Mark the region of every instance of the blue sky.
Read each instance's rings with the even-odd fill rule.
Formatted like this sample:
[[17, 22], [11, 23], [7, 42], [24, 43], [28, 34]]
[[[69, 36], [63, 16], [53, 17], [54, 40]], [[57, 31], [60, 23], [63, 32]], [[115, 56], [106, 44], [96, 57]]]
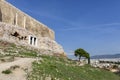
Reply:
[[14, 5], [18, 8], [25, 12], [39, 21], [43, 23], [55, 31], [56, 35], [56, 41], [63, 46], [64, 49], [67, 53], [69, 55], [73, 54], [74, 50], [78, 48], [83, 48], [87, 51], [92, 55], [111, 54], [113, 54], [120, 53], [120, 0], [7, 0]]

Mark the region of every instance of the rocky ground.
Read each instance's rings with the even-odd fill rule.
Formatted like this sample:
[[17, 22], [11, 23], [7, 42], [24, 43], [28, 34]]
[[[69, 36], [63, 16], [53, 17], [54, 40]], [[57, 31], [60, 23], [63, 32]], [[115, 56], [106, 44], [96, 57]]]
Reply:
[[[4, 62], [0, 63], [0, 80], [26, 80], [27, 76], [27, 71], [28, 73], [31, 69], [31, 63], [36, 59], [30, 58], [15, 58], [15, 60], [10, 62]], [[6, 73], [4, 73], [2, 72], [7, 70], [10, 70], [12, 72], [8, 74]]]

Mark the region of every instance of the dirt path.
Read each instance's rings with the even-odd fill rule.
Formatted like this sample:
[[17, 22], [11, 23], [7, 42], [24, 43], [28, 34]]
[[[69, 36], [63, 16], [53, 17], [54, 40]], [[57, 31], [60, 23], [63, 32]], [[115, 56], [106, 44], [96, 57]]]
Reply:
[[[0, 64], [0, 80], [26, 80], [26, 71], [25, 73], [24, 69], [29, 69], [27, 70], [31, 69], [31, 63], [36, 59], [28, 58], [20, 58], [12, 62], [9, 62]], [[14, 70], [12, 70], [12, 73], [8, 74], [4, 74], [1, 72], [8, 69], [12, 66], [18, 66], [20, 67]]]

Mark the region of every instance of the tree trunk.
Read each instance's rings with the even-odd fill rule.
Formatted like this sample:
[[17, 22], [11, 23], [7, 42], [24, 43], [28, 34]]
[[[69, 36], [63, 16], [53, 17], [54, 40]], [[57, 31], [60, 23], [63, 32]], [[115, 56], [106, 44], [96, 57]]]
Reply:
[[80, 63], [81, 56], [79, 56], [79, 61]]
[[88, 64], [90, 64], [90, 58], [88, 58]]

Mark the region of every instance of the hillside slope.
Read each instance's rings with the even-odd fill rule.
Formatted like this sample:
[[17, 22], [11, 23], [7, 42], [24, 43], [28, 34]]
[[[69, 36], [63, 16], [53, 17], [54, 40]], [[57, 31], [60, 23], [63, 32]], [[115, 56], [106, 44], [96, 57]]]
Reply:
[[[57, 57], [47, 56], [43, 56], [42, 58], [43, 60], [39, 62], [34, 62], [33, 65], [33, 70], [29, 76], [28, 80], [40, 80], [38, 79], [43, 80], [120, 80], [120, 77], [108, 71], [96, 68], [91, 67], [90, 65], [78, 66], [76, 63], [76, 62], [63, 58]], [[48, 78], [50, 79], [45, 79]]]
[[[11, 56], [9, 57], [16, 57], [14, 58], [18, 57], [21, 58], [19, 57], [26, 58], [32, 58], [36, 60], [32, 63], [31, 72], [27, 73], [26, 77], [25, 75], [26, 80], [120, 80], [120, 77], [116, 75], [115, 74], [105, 70], [97, 68], [94, 68], [89, 65], [80, 66], [77, 64], [78, 62], [70, 60], [66, 58], [62, 57], [51, 56], [39, 55], [38, 54], [37, 50], [34, 50], [26, 49], [26, 47], [21, 46], [17, 46], [11, 43], [4, 42], [0, 41], [0, 60], [4, 62], [4, 61], [7, 61], [3, 59], [3, 58], [7, 56], [7, 57]], [[3, 73], [6, 73], [7, 72], [1, 73], [0, 74], [3, 74], [4, 74], [5, 77], [6, 76], [13, 75], [13, 73], [6, 74]], [[6, 80], [10, 80], [8, 76], [8, 79], [3, 79]], [[1, 76], [0, 75], [0, 79], [2, 77], [4, 76]], [[1, 66], [3, 64], [1, 63], [0, 63]], [[29, 64], [25, 64], [23, 65], [27, 65]], [[16, 80], [20, 80], [22, 79], [18, 79]], [[19, 71], [17, 68], [16, 71], [17, 69], [19, 73]], [[19, 75], [21, 75], [20, 73]], [[17, 75], [17, 72], [16, 73]]]
[[106, 59], [116, 58], [120, 58], [120, 54], [110, 54], [112, 55], [108, 54], [109, 55], [105, 54], [107, 55], [99, 55], [93, 56], [90, 58], [95, 59], [105, 59], [108, 58]]

